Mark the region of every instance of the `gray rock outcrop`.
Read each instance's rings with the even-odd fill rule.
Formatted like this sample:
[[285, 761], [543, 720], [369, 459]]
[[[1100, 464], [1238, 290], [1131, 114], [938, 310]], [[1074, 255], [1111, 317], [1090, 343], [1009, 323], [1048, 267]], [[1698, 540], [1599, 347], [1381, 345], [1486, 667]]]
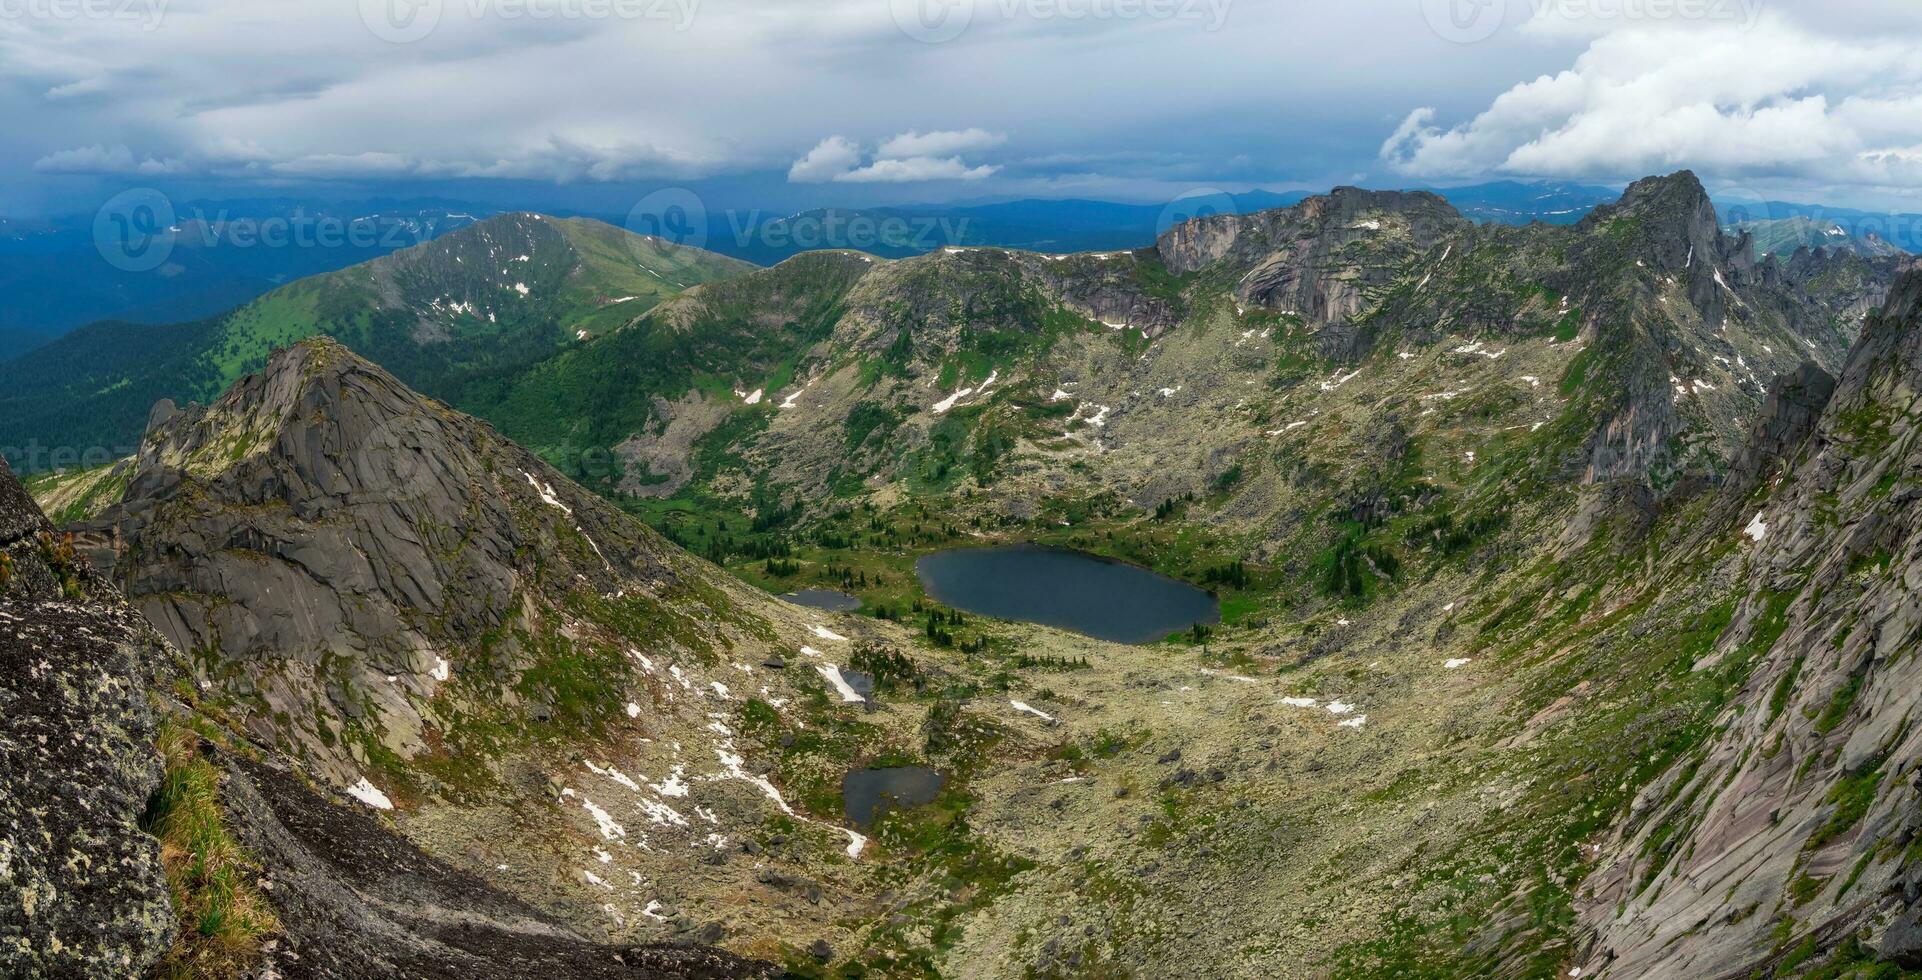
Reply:
[[[149, 431], [123, 501], [80, 529], [91, 553], [170, 642], [190, 657], [199, 680], [256, 706], [247, 720], [252, 735], [270, 744], [282, 739], [336, 785], [357, 782], [368, 747], [336, 737], [351, 728], [406, 759], [426, 749], [424, 728], [438, 719], [427, 703], [461, 671], [483, 669], [467, 659], [488, 640], [488, 671], [508, 671], [524, 652], [508, 623], [527, 628], [559, 606], [561, 594], [585, 589], [607, 597], [670, 587], [677, 581], [666, 543], [477, 420], [430, 401], [332, 341], [315, 339], [290, 348], [207, 407], [189, 406]], [[508, 672], [486, 682], [491, 690], [508, 687]]]
[[0, 975], [11, 978], [140, 977], [168, 951], [175, 925], [157, 841], [142, 830], [139, 819], [163, 777], [145, 679], [160, 646], [149, 628], [65, 549], [4, 462], [0, 462]]

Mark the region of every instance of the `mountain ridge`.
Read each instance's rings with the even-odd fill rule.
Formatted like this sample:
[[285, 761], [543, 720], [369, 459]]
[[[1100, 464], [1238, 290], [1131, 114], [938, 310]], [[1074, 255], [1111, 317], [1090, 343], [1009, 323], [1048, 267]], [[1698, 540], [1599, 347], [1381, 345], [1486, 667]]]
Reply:
[[77, 455], [90, 446], [117, 456], [135, 443], [148, 407], [157, 400], [211, 400], [241, 375], [262, 365], [272, 350], [316, 333], [338, 333], [375, 352], [394, 369], [436, 394], [452, 398], [469, 385], [484, 385], [489, 374], [533, 362], [581, 338], [615, 327], [686, 285], [750, 268], [743, 262], [686, 249], [588, 221], [508, 213], [363, 264], [291, 283], [219, 318], [160, 327], [96, 323], [0, 367], [7, 417], [0, 425], [0, 444], [23, 456], [31, 443]]

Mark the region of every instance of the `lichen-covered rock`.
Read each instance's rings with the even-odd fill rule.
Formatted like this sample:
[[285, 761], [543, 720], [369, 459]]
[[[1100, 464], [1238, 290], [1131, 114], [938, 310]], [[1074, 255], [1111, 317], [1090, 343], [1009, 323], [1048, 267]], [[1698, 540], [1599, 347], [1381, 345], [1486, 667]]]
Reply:
[[157, 842], [140, 828], [139, 819], [161, 779], [161, 765], [153, 744], [154, 726], [144, 682], [159, 646], [148, 627], [67, 553], [4, 463], [0, 462], [0, 638], [0, 977], [139, 977], [168, 950], [175, 927]]

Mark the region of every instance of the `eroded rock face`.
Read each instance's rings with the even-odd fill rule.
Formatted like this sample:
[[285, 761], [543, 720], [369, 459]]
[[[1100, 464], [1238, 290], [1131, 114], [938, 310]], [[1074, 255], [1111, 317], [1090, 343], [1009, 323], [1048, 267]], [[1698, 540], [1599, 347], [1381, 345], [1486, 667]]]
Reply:
[[731, 407], [696, 390], [673, 404], [657, 395], [654, 400], [654, 416], [650, 426], [613, 449], [625, 463], [624, 475], [620, 485], [622, 492], [644, 497], [664, 498], [672, 495], [686, 485], [694, 475], [694, 444], [726, 419]]
[[[1336, 327], [1368, 309], [1373, 292], [1398, 277], [1410, 259], [1439, 246], [1446, 238], [1471, 231], [1472, 224], [1441, 198], [1427, 192], [1381, 192], [1342, 187], [1325, 196], [1312, 197], [1293, 207], [1246, 215], [1213, 215], [1186, 222], [1164, 233], [1156, 244], [1164, 263], [1176, 274], [1188, 274], [1222, 262], [1251, 266], [1233, 291], [1238, 303], [1299, 314], [1311, 322]], [[1334, 356], [1353, 357], [1361, 352], [1348, 333], [1330, 334], [1323, 348]]]
[[168, 950], [175, 926], [157, 842], [140, 828], [139, 819], [162, 777], [144, 679], [160, 648], [150, 629], [81, 564], [71, 564], [44, 519], [5, 465], [0, 461], [0, 653], [0, 974], [9, 977], [139, 977]]
[[1805, 362], [1800, 368], [1777, 379], [1763, 403], [1757, 419], [1751, 427], [1749, 439], [1731, 467], [1729, 483], [1731, 490], [1738, 494], [1753, 490], [1778, 467], [1792, 463], [1791, 454], [1802, 445], [1814, 430], [1836, 387], [1835, 378], [1812, 362]]
[[[1592, 940], [1583, 976], [1605, 967], [1609, 976], [1745, 975], [1799, 944], [1827, 951], [1852, 934], [1884, 958], [1908, 965], [1922, 962], [1917, 922], [1922, 876], [1913, 843], [1922, 829], [1922, 528], [1922, 401], [1922, 274], [1910, 274], [1894, 288], [1888, 309], [1870, 322], [1829, 398], [1825, 376], [1806, 370], [1781, 387], [1753, 436], [1722, 532], [1748, 550], [1742, 562], [1754, 590], [1739, 604], [1715, 656], [1756, 658], [1743, 693], [1718, 721], [1725, 733], [1643, 792], [1629, 819], [1604, 846], [1579, 906]], [[1750, 499], [1760, 476], [1780, 466], [1791, 470], [1778, 492]]]

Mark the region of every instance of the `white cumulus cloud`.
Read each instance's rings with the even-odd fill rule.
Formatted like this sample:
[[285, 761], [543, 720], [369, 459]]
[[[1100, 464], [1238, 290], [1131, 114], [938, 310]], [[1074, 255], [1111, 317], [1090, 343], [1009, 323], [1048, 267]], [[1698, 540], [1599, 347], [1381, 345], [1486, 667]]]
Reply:
[[822, 182], [831, 180], [854, 169], [860, 162], [862, 154], [859, 146], [852, 141], [840, 136], [830, 136], [824, 139], [804, 156], [793, 163], [789, 170], [788, 179], [793, 182], [802, 183]]
[[997, 147], [1006, 141], [1006, 134], [994, 133], [976, 127], [963, 130], [920, 132], [910, 130], [882, 142], [878, 148], [878, 155], [883, 158], [946, 157]]
[[837, 182], [862, 183], [906, 182], [939, 180], [977, 180], [986, 178], [996, 172], [998, 167], [985, 165], [970, 167], [957, 157], [942, 159], [926, 157], [913, 157], [904, 159], [880, 159], [867, 166], [835, 177]]
[[1001, 145], [1006, 136], [975, 128], [962, 130], [921, 132], [911, 130], [881, 141], [870, 161], [863, 166], [864, 152], [856, 142], [837, 135], [824, 139], [789, 168], [789, 181], [799, 183], [902, 183], [932, 181], [969, 181], [985, 179], [1000, 170], [998, 165], [969, 165], [959, 154]]
[[1379, 156], [1400, 174], [1423, 177], [1464, 177], [1490, 173], [1573, 178], [1631, 177], [1686, 166], [1726, 180], [1789, 177], [1880, 187], [1915, 182], [1922, 132], [1922, 37], [1825, 37], [1778, 17], [1762, 17], [1750, 28], [1734, 24], [1642, 25], [1612, 31], [1592, 40], [1569, 69], [1514, 85], [1471, 119], [1447, 126], [1432, 107], [1415, 108], [1383, 144]]

